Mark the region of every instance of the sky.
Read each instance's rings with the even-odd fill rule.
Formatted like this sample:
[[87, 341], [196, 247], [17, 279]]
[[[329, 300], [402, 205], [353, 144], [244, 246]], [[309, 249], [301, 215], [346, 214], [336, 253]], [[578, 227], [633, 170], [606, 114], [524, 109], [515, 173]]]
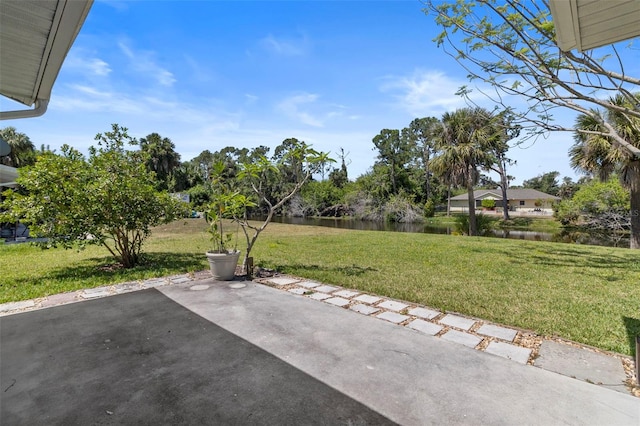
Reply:
[[[263, 145], [274, 148], [287, 138], [298, 138], [338, 160], [341, 147], [345, 150], [350, 180], [371, 169], [377, 156], [372, 140], [382, 129], [403, 129], [415, 118], [435, 116], [467, 106], [455, 93], [460, 86], [468, 84], [465, 70], [431, 41], [439, 33], [432, 16], [425, 15], [420, 0], [372, 1], [106, 1], [96, 0], [56, 80], [48, 110], [43, 117], [2, 121], [0, 127], [12, 126], [29, 137], [38, 149], [42, 145], [55, 149], [66, 143], [86, 153], [96, 134], [110, 130], [112, 122], [128, 128], [130, 135], [140, 138], [154, 132], [171, 139], [184, 162], [205, 150], [216, 151], [228, 146], [252, 148]], [[511, 149], [507, 155], [517, 163], [508, 170], [515, 184], [553, 170], [577, 180], [566, 155], [572, 143], [571, 133], [557, 133]], [[3, 98], [0, 102], [2, 110], [25, 108]], [[556, 120], [573, 123], [573, 115], [568, 114]]]

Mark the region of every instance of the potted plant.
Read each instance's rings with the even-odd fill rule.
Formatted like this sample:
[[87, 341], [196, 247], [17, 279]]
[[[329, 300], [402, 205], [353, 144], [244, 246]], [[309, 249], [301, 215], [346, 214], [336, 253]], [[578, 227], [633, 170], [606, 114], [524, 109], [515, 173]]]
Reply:
[[[214, 195], [205, 212], [205, 218], [209, 226], [208, 230], [214, 247], [206, 253], [209, 263], [212, 277], [217, 280], [230, 280], [234, 278], [240, 252], [237, 248], [238, 233], [239, 227], [238, 218], [243, 217], [247, 207], [253, 204], [246, 196], [238, 192], [229, 192], [223, 191]], [[233, 226], [234, 221], [236, 225], [235, 231], [229, 232], [225, 230], [225, 225]]]

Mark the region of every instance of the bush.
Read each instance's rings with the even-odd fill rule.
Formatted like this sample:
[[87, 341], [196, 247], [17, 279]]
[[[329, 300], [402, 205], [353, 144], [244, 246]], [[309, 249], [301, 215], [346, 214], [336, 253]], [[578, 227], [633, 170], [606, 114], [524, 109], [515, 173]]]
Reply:
[[400, 194], [391, 197], [384, 207], [384, 217], [386, 221], [400, 223], [410, 223], [421, 222], [423, 219], [423, 215], [415, 205], [411, 203], [411, 202], [407, 196]]
[[[480, 214], [476, 214], [476, 223], [477, 227], [478, 235], [485, 235], [489, 233], [493, 228], [494, 222], [497, 220], [487, 215]], [[469, 225], [469, 215], [465, 214], [463, 215], [459, 215], [455, 217], [455, 226], [456, 232], [464, 235], [468, 235]]]
[[26, 191], [27, 196], [10, 190], [4, 193], [7, 197], [1, 207], [7, 209], [6, 215], [12, 223], [18, 220], [29, 225], [33, 235], [47, 238], [46, 245], [68, 248], [90, 244], [102, 245], [126, 268], [134, 267], [139, 263], [144, 241], [151, 234], [151, 227], [166, 223], [183, 214], [184, 204], [167, 193], [157, 191], [153, 173], [147, 170], [139, 151], [128, 151], [125, 144], [136, 145], [136, 140], [128, 136], [127, 129], [114, 124], [113, 131], [97, 135], [98, 147], [90, 147], [88, 160], [78, 151], [66, 145], [62, 146], [60, 155], [48, 151], [40, 155], [34, 165], [22, 169], [18, 182]]
[[486, 209], [492, 210], [495, 208], [496, 204], [495, 200], [491, 199], [483, 199], [481, 202], [481, 206]]
[[425, 203], [424, 210], [424, 216], [429, 218], [434, 217], [436, 208], [435, 203], [432, 199], [430, 199]]
[[209, 188], [204, 185], [200, 184], [188, 189], [185, 193], [189, 194], [191, 208], [195, 210], [200, 211], [204, 210], [206, 205], [211, 201], [210, 198], [211, 192]]
[[378, 205], [375, 200], [363, 191], [347, 192], [345, 199], [347, 205], [352, 212], [355, 219], [370, 221], [380, 221], [383, 219], [382, 212], [382, 207]]
[[617, 179], [613, 178], [605, 182], [594, 180], [582, 186], [574, 195], [571, 200], [564, 200], [560, 202], [555, 213], [555, 217], [564, 225], [575, 225], [592, 218], [611, 213], [628, 213], [630, 209], [629, 192], [625, 190]]
[[301, 198], [299, 201], [304, 208], [305, 214], [317, 215], [329, 207], [341, 203], [344, 196], [344, 190], [335, 186], [331, 181], [328, 180], [324, 181], [313, 181], [309, 182], [301, 189], [300, 194]]

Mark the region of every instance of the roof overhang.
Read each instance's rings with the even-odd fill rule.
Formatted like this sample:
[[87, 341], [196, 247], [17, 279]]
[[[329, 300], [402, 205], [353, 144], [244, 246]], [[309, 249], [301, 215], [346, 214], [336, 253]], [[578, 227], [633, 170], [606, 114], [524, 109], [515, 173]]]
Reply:
[[1, 0], [0, 8], [0, 94], [33, 109], [10, 111], [0, 111], [0, 120], [39, 116], [45, 112], [51, 95], [52, 88], [66, 56], [83, 24], [94, 0]]
[[0, 164], [0, 188], [5, 187], [16, 187], [17, 185], [16, 181], [18, 177], [18, 170], [15, 168], [7, 166]]
[[640, 0], [549, 0], [549, 5], [555, 26], [557, 44], [562, 51], [568, 51], [575, 49], [582, 51], [616, 43], [621, 41], [640, 36]]

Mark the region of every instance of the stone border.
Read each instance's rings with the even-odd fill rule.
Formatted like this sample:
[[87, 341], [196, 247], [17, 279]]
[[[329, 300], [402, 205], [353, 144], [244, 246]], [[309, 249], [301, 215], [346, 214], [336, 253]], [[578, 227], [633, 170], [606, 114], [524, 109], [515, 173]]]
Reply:
[[0, 305], [0, 317], [17, 313], [67, 304], [103, 297], [156, 287], [177, 284], [210, 278], [208, 271], [196, 272], [198, 273], [174, 275], [166, 277], [148, 279], [139, 281], [119, 283], [119, 284], [98, 287], [79, 290], [71, 292], [57, 294], [40, 298], [16, 302], [11, 302]]
[[461, 315], [444, 312], [412, 303], [364, 293], [356, 290], [288, 276], [280, 275], [268, 278], [256, 279], [255, 281], [290, 293], [325, 302], [329, 304], [410, 328], [419, 332], [435, 336], [521, 363], [533, 365], [536, 352], [533, 348], [521, 344], [525, 339], [515, 339], [524, 332]]
[[295, 277], [276, 274], [272, 277], [254, 279], [255, 282], [286, 291], [292, 294], [323, 302], [367, 316], [373, 317], [423, 333], [511, 360], [522, 364], [535, 366], [540, 347], [544, 341], [551, 340], [616, 358], [621, 362], [627, 377], [626, 386], [632, 395], [640, 397], [640, 387], [634, 386], [635, 380], [634, 370], [629, 366], [634, 362], [630, 357], [597, 349], [555, 337], [547, 338], [530, 331], [500, 325], [452, 312], [444, 312], [410, 302], [396, 300], [351, 289]]

